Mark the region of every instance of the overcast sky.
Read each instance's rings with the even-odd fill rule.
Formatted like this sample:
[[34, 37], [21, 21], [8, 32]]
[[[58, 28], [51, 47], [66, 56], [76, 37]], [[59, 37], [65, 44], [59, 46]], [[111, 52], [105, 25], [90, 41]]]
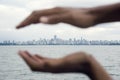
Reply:
[[83, 0], [0, 0], [0, 41], [5, 40], [29, 40], [43, 38], [49, 38], [53, 37], [54, 34], [58, 35], [58, 37], [66, 39], [76, 37], [76, 38], [80, 38], [81, 36], [85, 38], [90, 40], [93, 39], [105, 39], [112, 40], [119, 39], [120, 41], [120, 24], [119, 22], [102, 24], [94, 26], [93, 28], [85, 29], [76, 28], [76, 27], [66, 24], [61, 23], [56, 25], [46, 25], [42, 24], [32, 25], [30, 26], [20, 30], [17, 30], [16, 31], [15, 26], [31, 13], [34, 10], [50, 8], [57, 6], [68, 7], [91, 7], [103, 5], [115, 3], [120, 2], [120, 0]]

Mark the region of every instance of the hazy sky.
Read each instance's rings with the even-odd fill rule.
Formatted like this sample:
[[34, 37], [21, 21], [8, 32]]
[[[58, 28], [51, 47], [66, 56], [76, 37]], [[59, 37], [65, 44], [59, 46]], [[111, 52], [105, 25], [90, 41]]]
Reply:
[[54, 35], [56, 34], [57, 35], [61, 38], [65, 38], [66, 39], [72, 37], [70, 38], [76, 37], [78, 38], [82, 36], [83, 37], [89, 39], [114, 39], [119, 39], [120, 41], [120, 24], [119, 22], [102, 24], [94, 26], [93, 28], [85, 29], [76, 28], [76, 27], [66, 24], [61, 23], [56, 25], [46, 25], [42, 24], [32, 25], [23, 29], [19, 30], [17, 30], [16, 31], [15, 26], [31, 13], [33, 10], [44, 9], [53, 7], [57, 6], [68, 7], [92, 7], [101, 5], [110, 4], [118, 2], [120, 2], [120, 0], [84, 0], [0, 0], [0, 41], [5, 40], [9, 40], [7, 39], [14, 40], [24, 40], [39, 39], [40, 37], [45, 38], [50, 38]]

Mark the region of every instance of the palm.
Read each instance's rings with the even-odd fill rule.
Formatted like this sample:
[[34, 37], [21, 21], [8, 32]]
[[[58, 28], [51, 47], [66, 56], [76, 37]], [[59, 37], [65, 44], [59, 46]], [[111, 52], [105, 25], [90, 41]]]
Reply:
[[88, 65], [87, 55], [88, 57], [88, 55], [82, 52], [80, 52], [66, 56], [62, 58], [56, 59], [54, 59], [42, 57], [38, 55], [32, 55], [26, 51], [23, 51], [19, 52], [19, 53], [21, 57], [22, 57], [31, 69], [31, 70], [35, 71], [48, 72], [56, 73], [71, 72], [83, 72], [84, 74], [86, 66], [87, 65]]

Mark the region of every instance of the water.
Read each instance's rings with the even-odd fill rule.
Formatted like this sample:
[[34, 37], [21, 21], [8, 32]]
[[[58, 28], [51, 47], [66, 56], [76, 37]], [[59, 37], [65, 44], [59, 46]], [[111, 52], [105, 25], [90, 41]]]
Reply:
[[88, 80], [90, 79], [86, 76], [82, 74], [77, 74], [73, 73], [67, 74], [54, 74], [48, 73], [36, 72], [32, 72], [24, 62], [17, 54], [18, 50], [27, 50], [34, 54], [39, 54], [43, 56], [48, 56], [52, 58], [56, 58], [62, 57], [68, 54], [70, 54], [74, 52], [81, 51], [85, 51], [92, 55], [96, 57], [96, 58], [104, 67], [112, 77], [116, 80], [120, 80], [120, 46], [0, 46], [0, 80]]

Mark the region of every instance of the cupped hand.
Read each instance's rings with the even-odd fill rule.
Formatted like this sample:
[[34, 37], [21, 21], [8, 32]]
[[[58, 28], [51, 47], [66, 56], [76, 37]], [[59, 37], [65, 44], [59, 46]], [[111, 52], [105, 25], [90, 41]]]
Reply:
[[90, 9], [84, 8], [65, 8], [57, 7], [55, 8], [42, 10], [38, 10], [34, 11], [24, 20], [15, 28], [22, 28], [31, 24], [41, 23], [50, 24], [56, 24], [61, 22], [70, 24], [76, 26], [80, 27], [81, 28], [87, 28], [94, 25], [95, 23], [96, 16], [90, 13]]
[[69, 55], [62, 58], [56, 59], [43, 57], [39, 55], [35, 54], [37, 55], [31, 55], [29, 52], [25, 51], [20, 51], [19, 54], [25, 61], [32, 71], [48, 72], [55, 73], [63, 73], [72, 72], [76, 72], [85, 73], [90, 71], [88, 71], [89, 69], [89, 58], [88, 60], [89, 55], [83, 52], [79, 52], [72, 54]]

